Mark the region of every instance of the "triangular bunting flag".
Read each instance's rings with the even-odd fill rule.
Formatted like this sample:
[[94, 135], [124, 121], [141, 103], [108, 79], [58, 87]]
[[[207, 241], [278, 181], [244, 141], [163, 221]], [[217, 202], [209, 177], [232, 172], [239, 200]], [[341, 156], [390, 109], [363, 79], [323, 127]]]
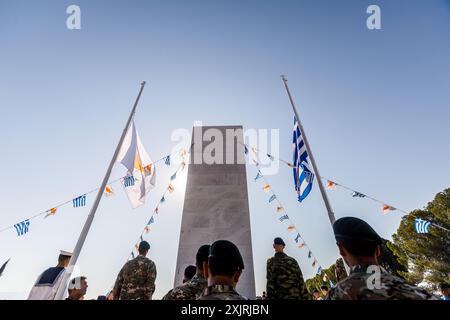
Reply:
[[334, 190], [336, 187], [336, 183], [330, 180], [328, 180], [327, 183], [327, 189], [332, 190]]

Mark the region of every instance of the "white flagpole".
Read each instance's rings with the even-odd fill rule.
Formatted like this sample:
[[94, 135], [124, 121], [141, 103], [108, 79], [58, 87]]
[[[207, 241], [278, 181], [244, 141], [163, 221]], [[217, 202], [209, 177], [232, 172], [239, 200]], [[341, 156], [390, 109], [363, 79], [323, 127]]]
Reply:
[[311, 150], [303, 127], [292, 97], [289, 89], [287, 83], [287, 79], [285, 75], [280, 75], [284, 83], [290, 102], [298, 123], [305, 145], [308, 154], [315, 174], [316, 176], [316, 180], [319, 186], [320, 191], [327, 210], [328, 216], [332, 226], [335, 221], [335, 217], [325, 189], [321, 180], [318, 168]]
[[59, 287], [54, 300], [62, 300], [66, 292], [67, 285], [74, 267], [75, 266], [80, 253], [92, 223], [97, 209], [109, 179], [113, 167], [126, 135], [131, 122], [133, 118], [140, 98], [146, 83], [147, 82], [143, 81], [139, 92], [125, 126], [120, 139], [110, 163], [94, 202], [83, 228], [81, 232], [72, 255], [69, 265], [64, 274], [64, 277]]

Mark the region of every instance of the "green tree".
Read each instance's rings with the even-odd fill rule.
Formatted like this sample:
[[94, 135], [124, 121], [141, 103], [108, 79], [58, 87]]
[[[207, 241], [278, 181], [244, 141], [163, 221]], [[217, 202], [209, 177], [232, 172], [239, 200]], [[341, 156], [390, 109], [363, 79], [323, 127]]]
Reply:
[[415, 230], [414, 224], [416, 217], [429, 221], [450, 231], [450, 189], [446, 189], [436, 195], [434, 200], [427, 205], [423, 210], [419, 209], [413, 211], [402, 218], [400, 225], [397, 231], [393, 236], [393, 243], [388, 243], [388, 247], [398, 256], [398, 260], [400, 264], [408, 266], [408, 271], [399, 271], [399, 274], [408, 281], [416, 284], [423, 281], [430, 283], [435, 289], [438, 284], [445, 281], [449, 281], [450, 271], [450, 232], [434, 226], [429, 226], [429, 233], [423, 234], [418, 234]]
[[403, 278], [403, 273], [408, 272], [407, 263], [399, 257], [391, 248], [393, 244], [388, 240], [382, 238], [381, 252], [381, 256], [380, 254], [379, 261], [380, 265], [390, 273], [396, 276]]

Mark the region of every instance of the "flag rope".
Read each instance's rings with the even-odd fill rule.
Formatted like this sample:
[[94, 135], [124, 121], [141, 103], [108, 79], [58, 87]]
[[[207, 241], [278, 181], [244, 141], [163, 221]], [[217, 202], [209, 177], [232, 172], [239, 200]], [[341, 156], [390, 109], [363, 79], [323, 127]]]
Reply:
[[[30, 221], [50, 212], [53, 209], [57, 209], [68, 204], [72, 202], [74, 198], [72, 198], [72, 199], [59, 204], [53, 207], [52, 208], [42, 212], [40, 212], [28, 218], [26, 218], [20, 221], [30, 220]], [[152, 165], [160, 162], [164, 160], [168, 157], [180, 152], [181, 151], [185, 150], [185, 148], [180, 149], [162, 157], [160, 159], [156, 160], [148, 165]], [[7, 231], [13, 228], [14, 228], [15, 224], [14, 224], [1, 229], [0, 228], [0, 233]], [[83, 195], [87, 195], [95, 192], [99, 190], [100, 186], [96, 188], [81, 194]], [[126, 175], [121, 177], [114, 180], [108, 182], [108, 184], [113, 184], [117, 182], [126, 177]]]
[[[278, 204], [277, 208], [277, 212], [278, 212], [278, 208], [281, 208], [283, 213], [288, 216], [287, 217], [288, 222], [289, 220], [290, 226], [294, 226], [294, 230], [298, 233], [297, 234], [302, 241], [302, 244], [300, 244], [299, 247], [300, 248], [305, 247], [308, 249], [308, 258], [313, 258], [313, 267], [315, 267], [315, 263], [317, 263], [319, 271], [315, 274], [318, 275], [322, 273], [320, 272], [324, 269], [320, 263], [317, 258], [314, 254], [310, 247], [304, 239], [295, 225], [290, 218], [285, 209], [272, 187], [268, 182], [267, 178], [262, 174], [258, 162], [254, 160], [255, 164], [258, 169], [257, 177], [261, 178], [262, 179], [264, 183], [264, 187], [267, 186], [270, 191], [271, 191], [272, 195], [276, 195], [274, 200], [276, 200]], [[252, 150], [255, 154], [256, 156], [256, 151], [257, 150], [253, 149]], [[258, 179], [255, 179], [255, 183]], [[301, 247], [300, 246], [303, 244], [303, 246]]]
[[[150, 225], [154, 223], [154, 218], [159, 212], [159, 206], [166, 200], [162, 201], [160, 200], [165, 199], [165, 198], [167, 194], [173, 192], [174, 188], [173, 190], [172, 181], [176, 179], [171, 178], [175, 175], [180, 171], [183, 171], [186, 164], [186, 163], [183, 158], [182, 162], [177, 169], [171, 176], [170, 181], [168, 186], [165, 190], [156, 207], [153, 211], [151, 216], [149, 220], [138, 238], [138, 239], [135, 244], [135, 248], [137, 247], [140, 242], [141, 241], [142, 241], [145, 234], [148, 233], [147, 229]], [[129, 260], [133, 255], [133, 250], [129, 255], [127, 260]]]
[[[347, 190], [363, 195], [364, 197], [381, 204], [383, 205], [387, 205], [391, 208], [406, 214], [408, 214], [408, 212], [404, 210], [397, 207], [391, 206], [386, 203], [388, 202], [384, 202], [377, 199], [364, 193], [362, 193], [342, 184], [339, 183], [334, 180], [329, 179], [323, 176], [318, 176], [323, 180], [324, 180], [332, 182], [337, 186], [339, 186]], [[286, 164], [287, 166], [292, 167], [292, 164], [289, 162], [280, 158], [277, 158], [273, 156], [266, 153], [263, 154], [272, 161], [277, 160]], [[256, 148], [252, 146], [251, 150], [258, 154], [263, 153]], [[246, 148], [250, 147], [246, 144], [243, 144], [241, 143]]]

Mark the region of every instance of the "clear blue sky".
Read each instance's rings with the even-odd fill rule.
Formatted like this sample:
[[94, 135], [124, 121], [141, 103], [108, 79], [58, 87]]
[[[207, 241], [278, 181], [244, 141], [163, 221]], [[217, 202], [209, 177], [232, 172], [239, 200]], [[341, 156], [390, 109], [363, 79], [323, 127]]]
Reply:
[[[99, 185], [142, 79], [148, 81], [135, 121], [148, 152], [155, 160], [172, 150], [171, 133], [180, 127], [190, 130], [194, 121], [201, 120], [205, 125], [224, 124], [241, 124], [246, 128], [280, 129], [281, 157], [291, 159], [292, 114], [279, 75], [286, 74], [322, 174], [407, 211], [424, 206], [438, 192], [449, 186], [450, 176], [449, 126], [450, 110], [450, 2], [444, 0], [424, 1], [286, 1], [0, 1], [0, 82], [1, 130], [0, 141], [2, 174], [0, 212], [0, 229]], [[103, 200], [79, 260], [80, 269], [89, 279], [88, 297], [94, 297], [109, 290], [175, 168], [159, 167], [157, 182], [144, 207], [132, 211], [121, 186], [116, 186], [117, 197]], [[54, 218], [33, 220], [29, 234], [18, 239], [13, 230], [0, 234], [0, 263], [11, 257], [11, 261], [0, 281], [1, 298], [25, 298], [41, 270], [55, 264], [59, 249], [72, 250], [92, 202], [91, 197], [86, 208], [73, 209], [70, 205], [60, 209]], [[279, 174], [268, 178], [288, 212], [324, 268], [333, 263], [338, 255], [317, 186], [304, 204], [296, 202], [290, 170], [281, 165]], [[295, 247], [283, 225], [277, 221], [273, 206], [268, 205], [267, 196], [253, 181], [256, 169], [248, 165], [248, 178], [257, 292], [261, 293], [265, 285], [265, 261], [272, 253], [271, 242], [274, 236], [282, 236], [288, 241], [287, 252], [298, 260], [307, 279], [316, 273], [304, 251]], [[161, 209], [153, 231], [148, 237], [153, 247], [150, 256], [158, 265], [156, 299], [172, 287], [177, 251], [185, 180], [179, 179], [175, 192]], [[366, 199], [353, 199], [347, 191], [339, 189], [328, 192], [337, 217], [352, 215], [365, 219], [384, 237], [389, 238], [398, 226], [402, 214], [398, 212], [382, 215], [378, 204]], [[82, 31], [69, 31], [66, 27], [66, 6], [76, 3], [82, 9]], [[382, 31], [369, 31], [366, 27], [366, 7], [377, 3], [382, 9]], [[124, 168], [117, 164], [113, 176], [124, 174]]]

